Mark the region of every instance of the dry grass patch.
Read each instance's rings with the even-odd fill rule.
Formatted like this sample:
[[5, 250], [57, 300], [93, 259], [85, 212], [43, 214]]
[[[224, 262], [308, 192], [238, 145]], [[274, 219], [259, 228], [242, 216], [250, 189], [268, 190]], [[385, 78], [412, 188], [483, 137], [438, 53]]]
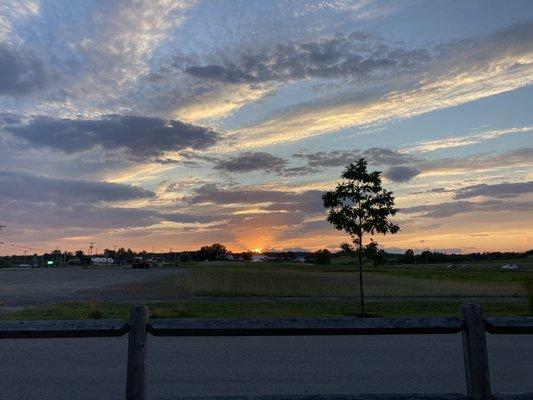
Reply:
[[[180, 278], [180, 286], [191, 294], [199, 296], [253, 296], [322, 297], [352, 297], [358, 294], [358, 281], [355, 273], [330, 273], [277, 269], [253, 270], [201, 270], [191, 271]], [[365, 273], [365, 295], [370, 296], [400, 297], [421, 296], [521, 296], [525, 293], [519, 284], [507, 283], [486, 283], [434, 280], [383, 275], [384, 274]]]

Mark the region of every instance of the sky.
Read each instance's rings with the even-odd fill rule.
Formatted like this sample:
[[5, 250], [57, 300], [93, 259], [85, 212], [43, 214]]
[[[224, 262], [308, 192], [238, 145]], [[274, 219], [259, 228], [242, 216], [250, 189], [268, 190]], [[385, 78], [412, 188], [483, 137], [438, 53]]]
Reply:
[[336, 248], [348, 238], [326, 222], [320, 194], [334, 187], [345, 165], [363, 156], [371, 169], [382, 171], [384, 187], [393, 191], [400, 211], [393, 219], [402, 228], [398, 234], [374, 238], [384, 249], [395, 252], [432, 250], [450, 252], [523, 251], [533, 248], [533, 3], [529, 0], [498, 1], [260, 0], [135, 0], [0, 0], [0, 226], [0, 255], [53, 249], [86, 250], [92, 240], [97, 249], [120, 247], [161, 251], [194, 249], [218, 241], [233, 251]]

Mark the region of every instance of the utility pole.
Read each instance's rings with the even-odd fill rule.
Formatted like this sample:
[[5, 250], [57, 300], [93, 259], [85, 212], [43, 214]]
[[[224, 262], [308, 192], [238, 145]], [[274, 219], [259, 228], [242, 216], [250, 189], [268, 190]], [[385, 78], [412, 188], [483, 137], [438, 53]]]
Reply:
[[92, 241], [88, 244], [90, 244], [89, 249], [90, 249], [89, 266], [90, 268], [92, 264], [92, 257], [94, 245], [94, 242]]

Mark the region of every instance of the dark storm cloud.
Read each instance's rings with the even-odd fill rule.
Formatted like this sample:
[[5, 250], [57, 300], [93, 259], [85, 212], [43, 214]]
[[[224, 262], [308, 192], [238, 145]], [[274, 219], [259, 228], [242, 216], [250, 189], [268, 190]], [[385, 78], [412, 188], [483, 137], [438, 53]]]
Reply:
[[134, 200], [153, 197], [154, 193], [135, 186], [113, 183], [66, 179], [57, 179], [33, 175], [21, 172], [0, 171], [0, 198], [38, 202], [52, 202], [58, 204], [88, 204], [100, 202], [108, 202]]
[[185, 68], [185, 72], [199, 79], [215, 81], [231, 84], [253, 84], [269, 82], [280, 82], [316, 78], [336, 78], [348, 76], [362, 78], [388, 75], [393, 71], [397, 73], [404, 71], [413, 72], [421, 65], [431, 59], [430, 51], [423, 49], [405, 49], [401, 47], [393, 47], [386, 44], [377, 36], [362, 32], [354, 32], [348, 35], [338, 34], [331, 38], [314, 42], [281, 44], [269, 49], [261, 49], [260, 51], [244, 53], [234, 62], [226, 61], [220, 63], [205, 65], [191, 65]]
[[456, 199], [465, 199], [480, 196], [495, 198], [515, 197], [522, 194], [533, 193], [533, 181], [529, 181], [527, 182], [491, 184], [482, 184], [461, 188], [456, 191], [454, 197]]
[[27, 51], [21, 51], [13, 48], [4, 43], [0, 43], [0, 95], [9, 95], [14, 96], [25, 95], [35, 90], [41, 89], [46, 86], [48, 78], [45, 67], [42, 61], [31, 52]]
[[390, 180], [396, 182], [407, 182], [422, 172], [418, 169], [413, 167], [405, 166], [396, 166], [389, 168], [386, 172], [385, 170], [384, 176]]
[[215, 169], [224, 170], [224, 171], [242, 173], [261, 170], [267, 172], [281, 173], [288, 162], [284, 159], [265, 152], [245, 152], [236, 156], [227, 158], [229, 159], [219, 160], [215, 165]]
[[457, 214], [479, 212], [520, 211], [531, 211], [532, 207], [530, 203], [526, 202], [506, 202], [498, 200], [489, 200], [491, 201], [475, 202], [465, 201], [449, 202], [430, 205], [422, 205], [411, 207], [401, 209], [400, 213], [413, 214], [420, 214], [424, 217], [443, 218], [453, 216]]
[[113, 150], [124, 149], [133, 157], [142, 159], [156, 156], [165, 151], [178, 151], [188, 149], [202, 150], [216, 143], [218, 135], [210, 129], [173, 120], [167, 120], [159, 118], [125, 115], [108, 115], [97, 119], [58, 119], [44, 116], [32, 117], [17, 123], [11, 123], [3, 121], [2, 129], [17, 137], [25, 140], [35, 147], [47, 147], [67, 153], [75, 153], [89, 150], [99, 146], [106, 150]]

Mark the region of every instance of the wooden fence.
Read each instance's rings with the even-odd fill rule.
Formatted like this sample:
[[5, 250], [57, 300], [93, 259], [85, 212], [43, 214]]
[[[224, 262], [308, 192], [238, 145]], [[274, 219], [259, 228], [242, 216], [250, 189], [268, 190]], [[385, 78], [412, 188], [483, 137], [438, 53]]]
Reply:
[[[319, 318], [277, 319], [185, 319], [149, 321], [149, 312], [147, 306], [133, 306], [130, 311], [129, 323], [113, 320], [69, 321], [10, 321], [0, 322], [0, 339], [38, 338], [101, 337], [122, 336], [129, 332], [127, 368], [126, 400], [145, 400], [147, 387], [146, 378], [147, 333], [158, 336], [277, 336], [320, 335], [389, 335], [412, 334], [462, 334], [463, 355], [465, 368], [467, 397], [460, 395], [390, 395], [318, 396], [283, 396], [282, 399], [366, 399], [460, 399], [487, 400], [495, 398], [510, 399], [533, 399], [533, 394], [519, 394], [510, 396], [492, 395], [491, 391], [486, 336], [486, 332], [493, 334], [533, 334], [533, 317], [505, 317], [485, 318], [481, 306], [477, 304], [463, 304], [460, 309], [462, 318]], [[273, 399], [277, 396], [263, 397], [257, 399]]]

